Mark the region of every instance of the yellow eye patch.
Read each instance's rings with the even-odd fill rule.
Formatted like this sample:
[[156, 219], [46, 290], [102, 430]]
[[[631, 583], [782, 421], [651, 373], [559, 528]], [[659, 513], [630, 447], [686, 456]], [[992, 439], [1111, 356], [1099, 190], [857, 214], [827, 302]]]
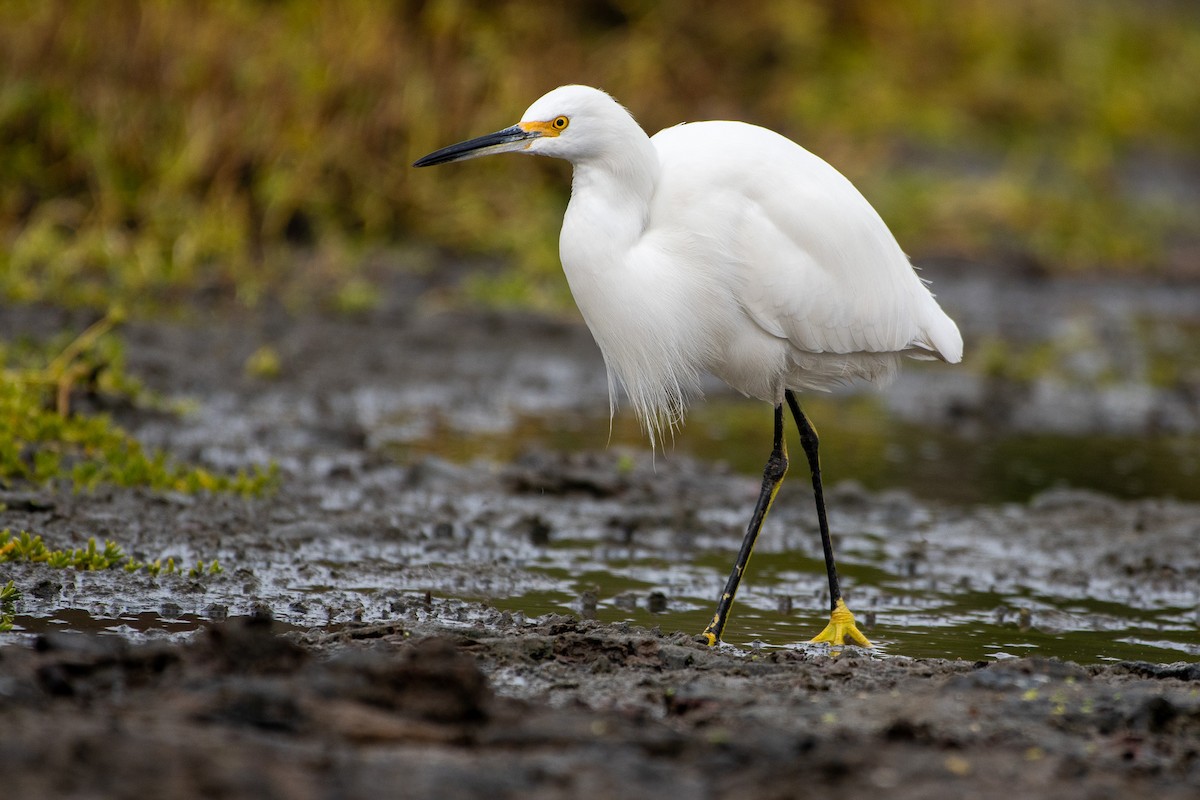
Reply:
[[560, 115], [549, 121], [532, 121], [519, 123], [519, 127], [526, 131], [539, 133], [542, 137], [553, 137], [557, 136], [570, 125], [569, 117]]

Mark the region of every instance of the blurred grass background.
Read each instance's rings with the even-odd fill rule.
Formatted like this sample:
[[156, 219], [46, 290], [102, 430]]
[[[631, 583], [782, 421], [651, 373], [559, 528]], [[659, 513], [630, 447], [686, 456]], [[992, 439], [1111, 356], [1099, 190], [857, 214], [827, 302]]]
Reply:
[[254, 306], [269, 297], [354, 310], [378, 300], [371, 264], [428, 267], [431, 252], [498, 255], [504, 268], [473, 273], [464, 291], [486, 302], [560, 308], [568, 301], [557, 258], [557, 232], [570, 187], [565, 163], [506, 157], [436, 170], [413, 171], [411, 160], [440, 146], [511, 124], [544, 90], [577, 81], [604, 87], [631, 109], [649, 133], [684, 120], [734, 117], [776, 128], [833, 163], [863, 189], [913, 256], [1012, 256], [1052, 271], [1135, 271], [1200, 275], [1200, 5], [1192, 0], [957, 0], [770, 0], [753, 4], [595, 0], [554, 4], [528, 1], [163, 2], [8, 0], [0, 5], [0, 295], [4, 300], [152, 310], [186, 307], [198, 298]]

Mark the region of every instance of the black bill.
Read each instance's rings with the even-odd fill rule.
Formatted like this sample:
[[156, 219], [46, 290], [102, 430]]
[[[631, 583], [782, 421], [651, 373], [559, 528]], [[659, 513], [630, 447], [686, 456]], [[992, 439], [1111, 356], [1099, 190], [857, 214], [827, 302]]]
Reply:
[[436, 165], [478, 157], [490, 154], [523, 149], [527, 140], [539, 137], [540, 133], [536, 131], [528, 131], [517, 125], [508, 128], [440, 149], [414, 162], [413, 167], [423, 167]]

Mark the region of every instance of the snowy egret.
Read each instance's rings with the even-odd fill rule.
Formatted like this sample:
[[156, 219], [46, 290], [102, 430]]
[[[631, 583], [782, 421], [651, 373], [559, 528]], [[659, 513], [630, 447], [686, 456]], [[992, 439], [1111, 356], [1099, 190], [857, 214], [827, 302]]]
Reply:
[[648, 137], [628, 111], [602, 90], [564, 85], [536, 100], [516, 125], [433, 152], [413, 164], [424, 167], [509, 151], [562, 158], [573, 164], [572, 192], [560, 235], [560, 257], [572, 294], [606, 361], [612, 409], [619, 383], [654, 442], [681, 423], [687, 401], [699, 393], [699, 377], [710, 372], [742, 393], [774, 405], [774, 439], [758, 500], [731, 574], [704, 635], [710, 645], [720, 641], [737, 590], [762, 525], [788, 467], [782, 406], [786, 403], [798, 427], [810, 471], [830, 591], [831, 623], [812, 640], [870, 646], [841, 596], [823, 498], [817, 435], [796, 399], [795, 391], [828, 389], [851, 380], [883, 381], [895, 373], [901, 355], [957, 363], [964, 347], [957, 326], [939, 306], [878, 214], [853, 185], [830, 165], [783, 136], [750, 124], [722, 120], [682, 124]]

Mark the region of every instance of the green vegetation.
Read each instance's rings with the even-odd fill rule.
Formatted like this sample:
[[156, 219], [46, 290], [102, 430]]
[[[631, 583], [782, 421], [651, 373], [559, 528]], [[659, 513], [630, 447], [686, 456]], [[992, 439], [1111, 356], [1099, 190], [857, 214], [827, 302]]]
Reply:
[[1200, 155], [1200, 7], [1186, 0], [1142, 4], [1133, 0], [967, 0], [949, 5], [932, 0], [729, 3], [608, 0], [555, 4], [516, 0], [469, 4], [449, 0], [317, 3], [309, 2], [120, 3], [14, 0], [0, 5], [0, 294], [9, 301], [49, 300], [105, 308], [117, 300], [134, 311], [178, 305], [200, 291], [251, 306], [269, 295], [352, 310], [377, 302], [365, 254], [421, 241], [473, 253], [500, 253], [516, 267], [468, 281], [469, 290], [492, 301], [559, 305], [566, 292], [557, 267], [556, 233], [567, 194], [563, 166], [511, 158], [415, 174], [408, 163], [438, 146], [509, 124], [542, 92], [562, 82], [588, 82], [613, 91], [651, 131], [687, 119], [735, 116], [780, 129], [828, 159], [859, 184], [913, 254], [1019, 252], [1056, 269], [1151, 269], [1177, 265], [1200, 238], [1200, 221], [1170, 186]]
[[84, 415], [71, 412], [71, 393], [81, 391], [109, 400], [164, 408], [166, 404], [125, 373], [120, 342], [109, 333], [120, 317], [111, 313], [68, 344], [53, 346], [54, 357], [47, 356], [43, 348], [0, 346], [0, 420], [4, 424], [0, 436], [0, 481], [18, 479], [42, 483], [55, 480], [68, 480], [75, 488], [90, 489], [102, 484], [188, 492], [225, 491], [257, 496], [271, 487], [276, 477], [275, 468], [257, 468], [230, 476], [174, 462], [161, 452], [148, 452], [106, 415]]
[[[1187, 0], [1142, 3], [1135, 0], [961, 0], [773, 0], [751, 4], [593, 0], [556, 4], [519, 0], [472, 4], [449, 0], [311, 2], [234, 0], [203, 3], [12, 0], [0, 4], [0, 302], [47, 302], [140, 314], [186, 309], [195, 298], [253, 307], [269, 296], [286, 304], [358, 315], [379, 304], [381, 264], [428, 270], [430, 247], [499, 256], [503, 269], [475, 271], [462, 288], [481, 302], [562, 308], [567, 298], [557, 259], [557, 233], [568, 190], [564, 164], [508, 157], [417, 173], [409, 163], [437, 147], [510, 124], [541, 93], [558, 84], [583, 81], [612, 91], [651, 132], [682, 120], [736, 117], [778, 129], [828, 159], [859, 185], [914, 255], [1016, 253], [1055, 270], [1193, 270], [1200, 229], [1193, 198], [1200, 142], [1200, 6]], [[0, 342], [0, 479], [259, 493], [272, 482], [270, 470], [223, 477], [146, 452], [108, 418], [83, 416], [70, 407], [80, 393], [142, 405], [158, 403], [122, 369], [119, 340], [110, 333], [124, 314], [111, 311], [96, 328], [48, 350]], [[276, 351], [264, 347], [246, 363], [247, 374], [269, 381], [284, 368]], [[1036, 371], [1043, 356], [1032, 352], [1023, 368]]]
[[[30, 535], [26, 530], [14, 535], [9, 528], [0, 530], [0, 563], [11, 561], [16, 562], [44, 563], [53, 568], [60, 569], [70, 568], [86, 571], [98, 571], [121, 567], [127, 572], [143, 571], [151, 576], [179, 574], [183, 571], [172, 558], [143, 562], [126, 555], [121, 547], [111, 540], [106, 540], [103, 549], [98, 546], [95, 537], [89, 537], [85, 547], [53, 550], [47, 547], [40, 535]], [[215, 558], [209, 565], [200, 559], [186, 574], [194, 578], [209, 574], [220, 574], [223, 570]]]
[[[90, 537], [84, 547], [69, 549], [49, 549], [40, 535], [32, 535], [25, 530], [15, 535], [9, 528], [0, 530], [0, 563], [15, 562], [44, 563], [50, 568], [61, 569], [71, 568], [84, 571], [98, 571], [122, 567], [126, 573], [141, 572], [152, 576], [182, 574], [183, 570], [177, 566], [173, 558], [142, 562], [126, 555], [121, 547], [111, 540], [106, 540], [103, 548], [98, 546], [95, 537]], [[13, 604], [21, 595], [11, 580], [0, 587], [0, 632], [11, 630], [13, 622]], [[201, 559], [186, 574], [191, 578], [220, 574], [223, 570], [215, 558], [208, 565]]]
[[15, 586], [14, 581], [10, 580], [5, 584], [0, 586], [0, 632], [10, 631], [13, 626], [14, 608], [15, 601], [19, 599], [20, 593]]

